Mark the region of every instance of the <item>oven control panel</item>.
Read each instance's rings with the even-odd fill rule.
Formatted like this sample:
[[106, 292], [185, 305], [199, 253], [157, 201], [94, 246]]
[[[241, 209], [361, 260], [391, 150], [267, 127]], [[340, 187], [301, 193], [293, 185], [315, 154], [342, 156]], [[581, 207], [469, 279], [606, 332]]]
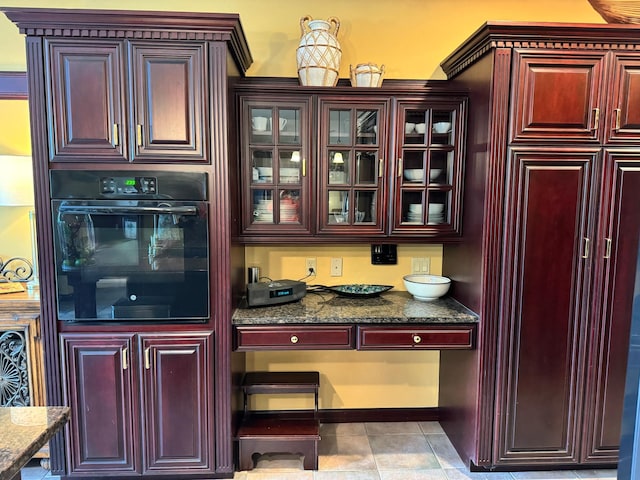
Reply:
[[110, 177], [101, 177], [100, 182], [101, 194], [143, 195], [155, 195], [157, 192], [157, 181], [156, 177], [141, 176], [117, 177], [112, 176]]

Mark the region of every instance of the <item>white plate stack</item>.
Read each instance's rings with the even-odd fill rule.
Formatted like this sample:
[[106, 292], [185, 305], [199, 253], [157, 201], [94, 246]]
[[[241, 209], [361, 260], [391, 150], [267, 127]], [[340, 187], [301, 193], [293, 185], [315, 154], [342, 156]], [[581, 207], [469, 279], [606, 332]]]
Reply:
[[273, 207], [272, 200], [268, 199], [260, 199], [255, 206], [254, 215], [255, 220], [259, 222], [273, 222]]
[[444, 214], [444, 204], [434, 203], [436, 204], [429, 204], [428, 211], [428, 224], [437, 224], [444, 223], [445, 219]]
[[407, 217], [408, 222], [415, 223], [422, 223], [422, 215], [423, 209], [422, 204], [409, 204], [409, 208], [408, 212]]

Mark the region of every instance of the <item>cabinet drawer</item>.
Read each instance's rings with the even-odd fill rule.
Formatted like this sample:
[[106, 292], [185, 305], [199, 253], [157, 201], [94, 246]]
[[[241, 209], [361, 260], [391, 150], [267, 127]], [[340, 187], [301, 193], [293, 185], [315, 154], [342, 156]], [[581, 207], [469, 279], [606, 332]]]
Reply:
[[353, 349], [353, 327], [348, 325], [342, 326], [301, 326], [260, 327], [250, 326], [236, 327], [236, 349], [240, 351], [251, 350], [265, 350], [320, 349], [324, 350], [337, 349]]
[[413, 328], [405, 326], [401, 327], [358, 327], [358, 350], [413, 349], [431, 349], [435, 350], [450, 349], [473, 349], [475, 342], [475, 325], [457, 325], [455, 326], [417, 326]]

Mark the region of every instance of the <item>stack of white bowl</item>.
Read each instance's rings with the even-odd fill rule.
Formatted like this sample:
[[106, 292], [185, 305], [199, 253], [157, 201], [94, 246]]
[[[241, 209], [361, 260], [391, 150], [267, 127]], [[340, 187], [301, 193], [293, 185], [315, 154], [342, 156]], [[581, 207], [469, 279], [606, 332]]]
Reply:
[[283, 222], [298, 222], [297, 207], [297, 202], [290, 200], [284, 200], [280, 202], [280, 220]]
[[429, 204], [428, 211], [428, 224], [435, 224], [444, 223], [444, 204], [440, 203]]
[[273, 222], [273, 205], [271, 199], [260, 199], [255, 206], [254, 215], [256, 221], [263, 222]]
[[300, 171], [298, 168], [294, 168], [280, 167], [280, 183], [299, 183], [299, 175]]
[[272, 175], [273, 175], [272, 171], [272, 167], [268, 167], [258, 166], [259, 180], [260, 183], [271, 183], [272, 181]]
[[422, 223], [422, 214], [423, 208], [422, 204], [409, 204], [407, 219], [409, 222], [416, 223]]

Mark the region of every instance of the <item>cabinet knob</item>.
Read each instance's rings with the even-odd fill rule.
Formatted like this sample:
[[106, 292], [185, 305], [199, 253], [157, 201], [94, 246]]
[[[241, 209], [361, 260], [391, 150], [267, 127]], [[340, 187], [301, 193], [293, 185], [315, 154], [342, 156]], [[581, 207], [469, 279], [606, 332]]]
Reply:
[[296, 335], [292, 335], [290, 339], [291, 343], [295, 344], [298, 343], [299, 339]]
[[413, 335], [413, 342], [417, 344], [422, 342], [420, 341], [422, 340], [420, 336], [418, 335]]

